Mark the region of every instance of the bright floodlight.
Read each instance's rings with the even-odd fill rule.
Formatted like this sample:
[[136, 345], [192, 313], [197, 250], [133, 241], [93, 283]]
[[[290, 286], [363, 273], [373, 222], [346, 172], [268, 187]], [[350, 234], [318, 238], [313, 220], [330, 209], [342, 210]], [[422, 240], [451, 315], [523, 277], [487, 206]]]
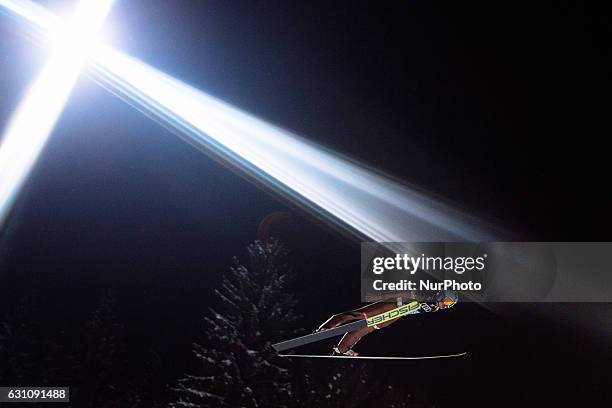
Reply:
[[[345, 228], [357, 237], [381, 242], [418, 241], [450, 241], [455, 240], [488, 241], [500, 237], [500, 231], [422, 191], [403, 184], [372, 169], [315, 144], [239, 110], [152, 67], [108, 47], [100, 47], [90, 57], [89, 72], [128, 102], [157, 120], [193, 145], [227, 161], [272, 186], [285, 195], [327, 221]], [[57, 18], [34, 3], [24, 0], [21, 8], [9, 7], [45, 34], [50, 34]], [[24, 156], [26, 160], [32, 161], [32, 154]], [[10, 0], [0, 0], [1, 5]], [[38, 143], [37, 152], [42, 144]]]
[[0, 0], [0, 4], [12, 10], [28, 12], [35, 21], [40, 21], [53, 37], [53, 45], [52, 54], [40, 73], [30, 86], [26, 95], [11, 118], [0, 144], [0, 225], [1, 227], [19, 190], [26, 178], [53, 128], [78, 77], [81, 68], [87, 57], [98, 32], [114, 0], [82, 0], [78, 3], [71, 21], [63, 27], [26, 7], [28, 3], [6, 0]]

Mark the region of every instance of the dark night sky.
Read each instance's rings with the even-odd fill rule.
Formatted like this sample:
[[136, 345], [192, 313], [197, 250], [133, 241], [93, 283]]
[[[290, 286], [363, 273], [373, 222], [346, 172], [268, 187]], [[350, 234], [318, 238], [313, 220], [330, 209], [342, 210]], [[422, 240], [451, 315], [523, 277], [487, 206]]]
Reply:
[[[604, 106], [600, 93], [604, 76], [602, 35], [603, 15], [579, 3], [405, 2], [370, 3], [354, 2], [257, 2], [132, 0], [117, 2], [111, 16], [114, 44], [148, 63], [249, 112], [433, 192], [482, 217], [508, 226], [526, 240], [593, 241], [610, 239], [610, 188], [604, 148]], [[101, 286], [118, 285], [134, 338], [162, 323], [172, 329], [195, 333], [208, 296], [233, 255], [243, 255], [245, 245], [255, 238], [258, 224], [271, 211], [287, 211], [287, 204], [255, 187], [191, 147], [84, 77], [78, 84], [14, 212], [9, 228], [0, 241], [0, 279], [13, 283], [25, 276], [42, 279], [56, 289], [56, 307], [77, 323], [81, 317], [68, 311], [88, 302]], [[334, 295], [359, 265], [358, 246], [299, 212], [294, 212], [288, 239], [301, 280], [325, 295]], [[43, 53], [26, 41], [17, 24], [2, 16], [0, 23], [0, 123], [4, 125], [43, 59]], [[329, 303], [306, 304], [312, 309], [305, 319], [313, 324], [335, 309], [355, 305], [356, 299], [332, 297]], [[189, 344], [191, 338], [160, 339], [161, 348]], [[348, 287], [358, 294], [356, 279]]]

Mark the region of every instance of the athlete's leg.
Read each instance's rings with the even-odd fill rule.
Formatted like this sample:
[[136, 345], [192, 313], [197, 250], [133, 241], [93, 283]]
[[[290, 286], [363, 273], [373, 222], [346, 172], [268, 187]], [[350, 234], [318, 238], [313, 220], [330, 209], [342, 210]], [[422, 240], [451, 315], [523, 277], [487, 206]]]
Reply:
[[[387, 302], [378, 302], [350, 311], [334, 315], [321, 325], [317, 330], [322, 330], [336, 327], [351, 321], [362, 319], [380, 314], [393, 309], [397, 307], [397, 303]], [[337, 346], [338, 351], [343, 353], [351, 349], [361, 338], [375, 330], [383, 328], [394, 322], [394, 320], [388, 322], [382, 323], [376, 326], [367, 327], [351, 332], [345, 334]]]
[[353, 348], [357, 342], [367, 335], [378, 329], [382, 329], [395, 322], [400, 319], [396, 319], [380, 324], [376, 326], [371, 326], [367, 327], [351, 332], [346, 333], [335, 348], [341, 353], [345, 353]]

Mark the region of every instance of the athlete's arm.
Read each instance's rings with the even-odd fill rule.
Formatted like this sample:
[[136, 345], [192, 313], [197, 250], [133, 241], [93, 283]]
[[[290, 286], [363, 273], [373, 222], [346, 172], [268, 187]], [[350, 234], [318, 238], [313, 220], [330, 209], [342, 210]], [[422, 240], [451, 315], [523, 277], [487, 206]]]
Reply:
[[[325, 321], [317, 330], [330, 329], [355, 320], [364, 319], [370, 316], [374, 316], [396, 308], [398, 303], [392, 302], [376, 302], [357, 309], [334, 315]], [[350, 352], [353, 346], [364, 336], [377, 329], [383, 328], [400, 319], [395, 319], [375, 326], [367, 327], [351, 332], [346, 333], [335, 348], [336, 351], [344, 354]]]
[[[333, 315], [318, 327], [317, 331], [336, 327], [349, 322], [362, 319], [380, 314], [398, 307], [396, 303], [392, 302], [376, 302], [357, 309]], [[381, 324], [381, 326], [385, 326], [387, 324]]]

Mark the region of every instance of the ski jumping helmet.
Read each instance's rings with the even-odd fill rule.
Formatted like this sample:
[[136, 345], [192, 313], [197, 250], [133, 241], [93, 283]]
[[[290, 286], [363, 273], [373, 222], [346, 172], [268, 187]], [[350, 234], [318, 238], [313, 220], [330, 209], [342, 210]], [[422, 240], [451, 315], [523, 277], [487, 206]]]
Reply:
[[445, 308], [449, 308], [455, 305], [458, 301], [458, 294], [456, 291], [448, 290], [442, 290], [437, 293], [435, 297], [435, 302], [444, 304]]

